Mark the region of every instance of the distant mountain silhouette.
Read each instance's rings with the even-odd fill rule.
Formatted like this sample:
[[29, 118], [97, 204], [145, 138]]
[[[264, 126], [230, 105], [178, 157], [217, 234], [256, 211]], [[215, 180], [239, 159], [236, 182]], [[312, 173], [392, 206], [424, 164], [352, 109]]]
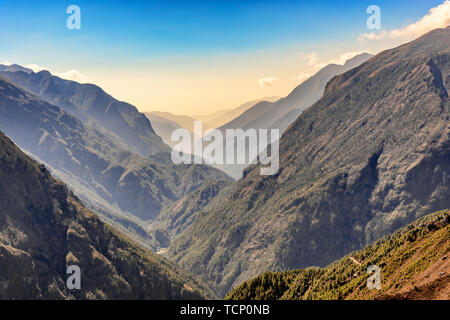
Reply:
[[185, 128], [176, 122], [152, 113], [144, 113], [150, 121], [157, 135], [161, 137], [164, 143], [172, 147], [179, 143], [175, 141], [172, 141], [171, 136], [175, 129], [181, 129]]
[[[256, 104], [262, 101], [276, 101], [279, 97], [269, 97], [267, 98], [254, 100], [241, 105], [237, 108], [224, 110], [220, 110], [209, 115], [192, 115], [194, 116], [177, 115], [167, 112], [159, 112], [157, 111], [144, 113], [150, 120], [155, 131], [163, 140], [167, 144], [173, 147], [179, 143], [171, 140], [171, 135], [174, 130], [180, 128], [187, 129], [194, 137], [194, 121], [203, 121], [203, 133], [207, 130], [213, 128], [217, 128], [237, 117]], [[193, 142], [201, 137], [191, 140]]]
[[262, 101], [274, 102], [280, 99], [280, 97], [267, 97], [264, 98], [253, 100], [245, 103], [236, 108], [225, 110], [224, 111], [209, 117], [201, 116], [193, 117], [197, 119], [202, 120], [208, 123], [211, 127], [218, 128], [233, 120], [241, 115], [246, 111]]

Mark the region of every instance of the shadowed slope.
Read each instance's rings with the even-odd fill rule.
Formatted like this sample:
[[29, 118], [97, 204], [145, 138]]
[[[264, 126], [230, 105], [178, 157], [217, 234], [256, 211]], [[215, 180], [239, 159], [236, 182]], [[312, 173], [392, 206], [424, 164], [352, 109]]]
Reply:
[[[193, 277], [184, 274], [175, 265], [136, 245], [129, 238], [105, 224], [94, 214], [82, 206], [79, 201], [65, 185], [51, 176], [45, 167], [30, 159], [13, 144], [4, 134], [0, 132], [0, 299], [196, 299], [210, 296]], [[78, 265], [81, 269], [81, 290], [68, 290], [66, 286], [66, 268], [70, 265]]]

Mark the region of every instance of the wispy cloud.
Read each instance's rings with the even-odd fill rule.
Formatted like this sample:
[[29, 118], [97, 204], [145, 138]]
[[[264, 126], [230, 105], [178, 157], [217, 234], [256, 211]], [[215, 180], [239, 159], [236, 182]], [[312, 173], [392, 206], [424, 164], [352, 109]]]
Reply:
[[409, 41], [430, 31], [439, 28], [443, 28], [450, 25], [450, 1], [446, 0], [445, 2], [438, 6], [430, 9], [426, 15], [416, 22], [398, 29], [384, 30], [378, 33], [373, 32], [361, 34], [357, 40], [361, 43], [370, 40], [395, 39], [399, 39], [405, 41]]
[[312, 74], [306, 73], [300, 73], [298, 77], [295, 80], [299, 82], [300, 83], [302, 83], [308, 79], [312, 76]]
[[278, 78], [274, 76], [272, 76], [270, 77], [262, 78], [258, 80], [258, 83], [260, 87], [262, 87], [273, 86], [277, 84], [278, 80]]
[[[75, 69], [72, 69], [65, 72], [59, 73], [52, 73], [55, 75], [63, 79], [75, 81], [81, 83], [90, 83], [93, 81], [79, 71]], [[47, 70], [49, 69], [36, 64], [27, 64], [29, 65], [24, 65], [25, 68], [31, 69], [35, 73], [39, 72], [43, 70]], [[5, 61], [1, 62], [0, 64], [8, 66], [14, 64], [14, 63], [5, 60]]]
[[319, 61], [318, 57], [317, 52], [312, 52], [310, 53], [304, 54], [304, 56], [307, 60], [308, 61], [308, 65], [313, 66], [317, 65]]
[[59, 77], [64, 79], [69, 80], [75, 81], [81, 83], [87, 83], [92, 82], [90, 79], [83, 74], [77, 70], [73, 69], [63, 73], [56, 73], [55, 75]]
[[351, 51], [343, 53], [333, 59], [321, 61], [318, 57], [317, 52], [303, 53], [298, 54], [303, 58], [306, 59], [308, 64], [313, 67], [315, 71], [319, 70], [330, 64], [336, 64], [343, 65], [348, 60], [360, 54], [365, 53], [370, 53], [371, 51], [369, 48], [364, 50], [356, 51]]
[[43, 67], [36, 64], [27, 64], [29, 65], [25, 65], [24, 67], [30, 69], [34, 72], [36, 73], [41, 71], [43, 70], [47, 70], [47, 69]]
[[[44, 70], [46, 70], [47, 69], [43, 67], [36, 64], [27, 64], [29, 65], [25, 65], [22, 67], [30, 69], [34, 72], [38, 72]], [[7, 66], [13, 65], [15, 63], [8, 61], [4, 60], [6, 61], [1, 62], [0, 64]]]

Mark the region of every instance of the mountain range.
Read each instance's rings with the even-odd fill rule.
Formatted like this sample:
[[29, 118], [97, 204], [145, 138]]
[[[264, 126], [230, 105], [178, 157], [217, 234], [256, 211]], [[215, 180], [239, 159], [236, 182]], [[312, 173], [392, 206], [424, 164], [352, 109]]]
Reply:
[[448, 94], [450, 87], [450, 27], [430, 32], [416, 40], [396, 48], [384, 51], [355, 68], [333, 78], [328, 82], [322, 98], [305, 111], [288, 127], [280, 141], [280, 170], [274, 176], [260, 176], [260, 165], [253, 165], [246, 169], [242, 179], [224, 189], [196, 214], [196, 219], [169, 247], [168, 256], [209, 283], [218, 295], [222, 296], [242, 282], [266, 271], [277, 271], [317, 266], [322, 267], [352, 251], [360, 249], [425, 214], [450, 207], [449, 189], [450, 161], [450, 105]]
[[[260, 163], [223, 169], [235, 178], [214, 167], [195, 164], [175, 165], [171, 159], [171, 147], [157, 134], [185, 126], [163, 114], [146, 115], [130, 104], [116, 100], [97, 86], [64, 80], [46, 71], [36, 72], [18, 65], [0, 67], [0, 299], [201, 299], [225, 296], [229, 299], [345, 299], [360, 298], [381, 299], [426, 297], [437, 298], [442, 294], [430, 288], [448, 289], [448, 279], [435, 270], [448, 269], [448, 210], [450, 204], [450, 27], [430, 32], [413, 41], [372, 56], [363, 53], [342, 65], [329, 65], [294, 89], [289, 96], [273, 101], [253, 101], [234, 110], [224, 110], [206, 117], [212, 122], [231, 113], [237, 117], [218, 129], [280, 129], [283, 133], [279, 141], [279, 170], [272, 176], [262, 176]], [[377, 293], [367, 291], [363, 285], [368, 276], [364, 271], [371, 264], [378, 264], [386, 278], [386, 287]], [[83, 286], [81, 291], [68, 290], [65, 282], [69, 265], [81, 265]]]
[[9, 71], [1, 71], [0, 76], [45, 101], [71, 114], [93, 128], [113, 138], [116, 143], [126, 149], [143, 156], [164, 152], [169, 152], [169, 149], [155, 133], [148, 119], [133, 106], [127, 103], [116, 100], [99, 87], [92, 84], [80, 84], [74, 81], [65, 80], [53, 75], [45, 70], [36, 73], [19, 70], [15, 72]]
[[[227, 175], [216, 169], [203, 165], [176, 165], [172, 163], [169, 152], [170, 148], [154, 133], [149, 121], [143, 114], [135, 113], [135, 108], [125, 104], [116, 123], [127, 122], [124, 132], [142, 123], [143, 129], [135, 129], [139, 133], [127, 135], [127, 137], [135, 137], [135, 147], [126, 146], [124, 140], [114, 138], [115, 134], [105, 128], [94, 125], [96, 120], [90, 121], [90, 116], [82, 117], [85, 121], [80, 120], [72, 114], [28, 92], [11, 80], [1, 78], [6, 74], [10, 79], [30, 77], [28, 85], [32, 87], [33, 79], [40, 79], [44, 76], [52, 78], [47, 73], [29, 74], [18, 72], [0, 72], [0, 128], [22, 148], [28, 152], [36, 159], [46, 164], [55, 175], [67, 183], [86, 204], [123, 231], [130, 230], [148, 245], [156, 249], [159, 245], [155, 238], [146, 231], [146, 223], [156, 218], [163, 207], [170, 204], [199, 187], [209, 178], [232, 181]], [[147, 144], [150, 146], [141, 150], [160, 150], [161, 152], [143, 156], [139, 153], [133, 153], [139, 145], [143, 146]], [[147, 132], [141, 140], [139, 132]], [[94, 110], [102, 108], [92, 104]], [[95, 95], [87, 100], [96, 100]], [[57, 84], [61, 80], [55, 76]], [[122, 104], [114, 102], [118, 107]], [[49, 78], [48, 83], [54, 83]], [[61, 100], [67, 99], [62, 95]], [[156, 146], [151, 145], [156, 141]]]
[[[334, 64], [330, 64], [326, 66], [296, 87], [288, 96], [274, 101], [261, 101], [248, 109], [239, 116], [218, 128], [224, 136], [227, 136], [226, 132], [230, 129], [241, 129], [245, 130], [252, 129], [275, 129], [279, 130], [281, 136], [288, 126], [297, 119], [300, 114], [314, 103], [320, 99], [324, 93], [326, 84], [335, 76], [343, 73], [358, 66], [372, 56], [367, 53], [362, 53], [348, 60], [342, 65]], [[214, 166], [225, 172], [234, 178], [239, 179], [242, 177], [244, 169], [249, 166], [253, 159], [249, 159], [243, 164], [222, 164]], [[223, 155], [232, 151], [224, 148]], [[251, 148], [246, 140], [247, 151]], [[244, 142], [239, 140], [236, 144]]]
[[335, 76], [343, 73], [358, 66], [362, 63], [369, 59], [372, 55], [366, 53], [362, 53], [348, 60], [342, 65], [334, 64], [330, 64], [326, 66], [296, 87], [288, 96], [274, 101], [261, 101], [250, 108], [239, 116], [219, 128], [221, 130], [241, 128], [246, 129], [252, 128], [259, 129], [277, 128], [282, 132], [306, 109], [321, 98], [324, 92], [326, 84]]
[[[204, 132], [209, 129], [214, 128], [218, 128], [224, 124], [234, 119], [255, 105], [263, 101], [268, 101], [273, 102], [279, 99], [278, 97], [268, 97], [266, 98], [253, 100], [243, 104], [236, 108], [217, 111], [211, 114], [190, 116], [173, 114], [169, 112], [163, 112], [159, 111], [147, 112], [145, 114], [149, 119], [156, 132], [166, 144], [172, 147], [178, 144], [178, 143], [171, 140], [171, 135], [173, 131], [180, 128], [184, 128], [190, 132], [192, 137], [194, 137], [194, 121], [202, 121], [203, 131]], [[195, 142], [199, 137], [197, 137], [191, 142]]]

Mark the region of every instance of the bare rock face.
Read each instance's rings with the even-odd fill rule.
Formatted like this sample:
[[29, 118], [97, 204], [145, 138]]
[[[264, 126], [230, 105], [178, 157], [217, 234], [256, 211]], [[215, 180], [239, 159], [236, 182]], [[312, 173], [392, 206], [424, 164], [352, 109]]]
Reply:
[[450, 207], [450, 101], [448, 95], [450, 88], [450, 28], [436, 30], [412, 42], [381, 53], [359, 66], [329, 81], [322, 99], [300, 115], [284, 134], [280, 143], [280, 170], [276, 176], [259, 176], [259, 167], [253, 166], [244, 172], [244, 178], [224, 190], [199, 214], [197, 220], [170, 248], [170, 255], [182, 265], [214, 284], [217, 294], [223, 295], [231, 288], [261, 272], [302, 268], [310, 266], [324, 266], [349, 252], [360, 248], [425, 214]]
[[[185, 274], [174, 264], [140, 247], [124, 235], [105, 224], [92, 212], [86, 209], [65, 185], [52, 177], [45, 167], [30, 159], [11, 142], [4, 134], [0, 132], [0, 299], [199, 299], [211, 296], [191, 275]], [[69, 290], [66, 283], [68, 277], [67, 268], [72, 265], [80, 266], [81, 272], [81, 290]]]

